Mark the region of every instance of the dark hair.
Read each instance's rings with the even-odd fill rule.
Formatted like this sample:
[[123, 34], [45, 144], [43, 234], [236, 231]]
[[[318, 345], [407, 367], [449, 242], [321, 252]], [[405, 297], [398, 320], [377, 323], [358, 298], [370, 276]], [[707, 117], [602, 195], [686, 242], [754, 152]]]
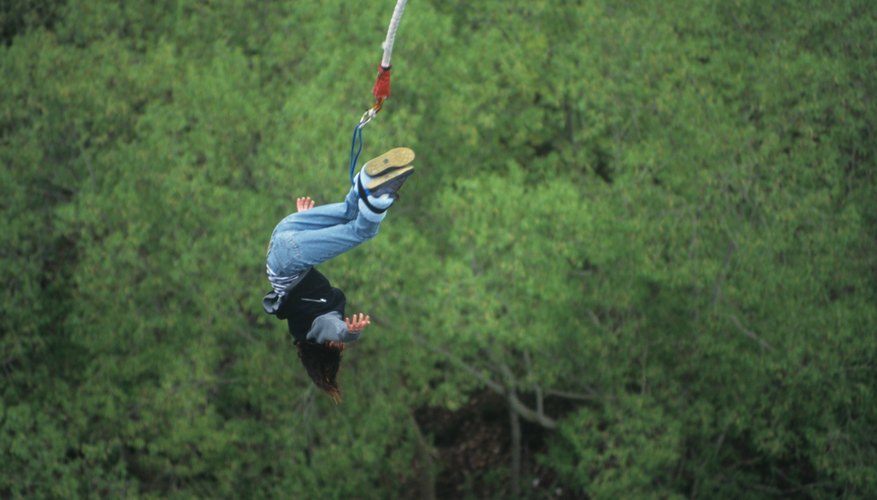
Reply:
[[298, 341], [294, 343], [298, 350], [298, 356], [311, 379], [317, 387], [324, 391], [338, 404], [341, 400], [341, 392], [337, 385], [336, 376], [340, 366], [341, 354], [345, 345], [340, 343], [336, 347], [308, 341]]

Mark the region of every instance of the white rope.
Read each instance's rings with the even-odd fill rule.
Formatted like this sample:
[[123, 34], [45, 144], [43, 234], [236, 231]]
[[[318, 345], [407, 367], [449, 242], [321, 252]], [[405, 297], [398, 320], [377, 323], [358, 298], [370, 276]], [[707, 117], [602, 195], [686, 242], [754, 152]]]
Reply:
[[398, 0], [388, 29], [387, 37], [383, 45], [383, 51], [384, 49], [381, 65], [386, 68], [391, 67], [391, 60], [393, 45], [397, 30], [403, 14], [407, 0]]

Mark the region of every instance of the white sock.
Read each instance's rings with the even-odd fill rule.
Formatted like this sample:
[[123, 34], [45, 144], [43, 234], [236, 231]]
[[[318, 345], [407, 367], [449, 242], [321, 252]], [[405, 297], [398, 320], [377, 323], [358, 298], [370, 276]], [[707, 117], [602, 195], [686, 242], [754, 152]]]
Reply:
[[395, 199], [388, 194], [384, 194], [376, 198], [374, 195], [369, 195], [368, 198], [369, 203], [374, 207], [378, 209], [385, 210], [391, 206], [395, 200]]
[[[380, 213], [376, 213], [369, 209], [364, 200], [359, 198], [358, 203], [360, 214], [367, 220], [374, 222], [381, 222], [385, 217], [387, 213], [386, 211]], [[369, 196], [369, 203], [372, 203], [371, 199], [379, 200], [385, 197], [376, 198]], [[376, 205], [372, 205], [376, 208], [381, 208]]]
[[373, 178], [367, 174], [363, 168], [357, 175], [354, 179], [355, 182], [361, 182], [363, 187], [367, 187], [371, 182]]
[[[388, 194], [382, 195], [378, 197], [368, 194], [367, 199], [368, 203], [373, 207], [381, 211], [385, 210], [391, 206], [396, 199]], [[354, 183], [361, 183], [362, 187], [367, 189], [367, 185], [371, 182], [372, 178], [363, 170], [361, 170], [354, 179]], [[355, 184], [353, 189], [357, 189], [357, 185]]]

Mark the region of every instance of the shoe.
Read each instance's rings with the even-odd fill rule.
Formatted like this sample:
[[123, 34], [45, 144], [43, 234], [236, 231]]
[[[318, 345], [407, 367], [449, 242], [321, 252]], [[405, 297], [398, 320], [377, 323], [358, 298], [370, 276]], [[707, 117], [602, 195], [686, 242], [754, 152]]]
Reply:
[[399, 197], [398, 193], [407, 178], [414, 173], [414, 166], [407, 166], [395, 170], [385, 175], [372, 180], [367, 186], [363, 186], [361, 181], [357, 181], [356, 186], [360, 200], [371, 211], [376, 214], [384, 213], [390, 207], [382, 208], [375, 207], [369, 200], [369, 196], [374, 198], [388, 195], [395, 202]]
[[382, 176], [375, 178], [366, 186], [366, 192], [372, 196], [377, 197], [388, 194], [393, 198], [397, 198], [397, 193], [401, 188], [407, 178], [415, 172], [414, 166], [405, 166], [394, 170]]
[[394, 148], [379, 156], [368, 161], [362, 168], [369, 177], [376, 178], [398, 169], [408, 166], [412, 163], [415, 157], [415, 153], [410, 149], [405, 147]]

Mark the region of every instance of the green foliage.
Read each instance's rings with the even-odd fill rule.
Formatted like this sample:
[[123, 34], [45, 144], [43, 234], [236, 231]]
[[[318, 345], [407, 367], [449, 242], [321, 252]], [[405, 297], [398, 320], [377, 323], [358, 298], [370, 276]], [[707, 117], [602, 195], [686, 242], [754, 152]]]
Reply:
[[547, 459], [570, 484], [586, 492], [590, 497], [609, 498], [625, 496], [648, 497], [682, 497], [670, 488], [674, 479], [674, 469], [680, 458], [682, 432], [680, 422], [663, 415], [659, 405], [647, 396], [629, 394], [610, 402], [600, 411], [582, 410], [566, 419], [557, 437], [559, 442], [552, 447]]
[[[409, 3], [394, 53], [393, 95], [366, 133], [366, 157], [398, 144], [414, 148], [419, 170], [374, 241], [325, 265], [325, 273], [349, 295], [349, 309], [371, 313], [377, 322], [346, 355], [340, 375], [345, 401], [338, 407], [312, 389], [280, 324], [261, 312], [265, 246], [273, 225], [305, 194], [327, 203], [344, 196], [351, 128], [366, 106], [392, 5], [385, 2], [128, 1], [7, 1], [0, 10], [0, 211], [0, 393], [0, 497], [405, 497], [441, 470], [415, 411], [432, 406], [457, 411], [479, 390], [497, 390], [519, 417], [547, 428], [548, 439], [538, 461], [569, 495], [599, 498], [668, 497], [744, 498], [778, 496], [867, 498], [877, 496], [877, 341], [877, 278], [874, 77], [877, 72], [877, 11], [871, 2], [672, 2], [423, 1]], [[472, 491], [507, 497], [537, 469], [526, 462], [523, 470], [467, 471]]]

